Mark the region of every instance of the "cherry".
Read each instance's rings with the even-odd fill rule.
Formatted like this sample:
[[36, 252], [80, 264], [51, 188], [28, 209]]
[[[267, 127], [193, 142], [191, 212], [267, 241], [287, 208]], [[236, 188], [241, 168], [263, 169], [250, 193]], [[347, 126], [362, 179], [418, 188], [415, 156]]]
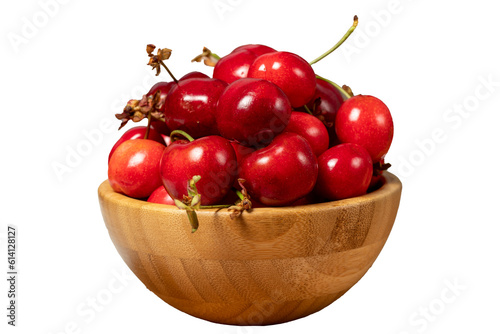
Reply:
[[264, 45], [252, 44], [244, 45], [237, 48], [227, 55], [218, 60], [214, 68], [213, 77], [220, 79], [228, 83], [231, 83], [240, 78], [246, 78], [250, 67], [257, 57], [266, 53], [275, 52], [277, 51]]
[[208, 205], [216, 204], [227, 195], [236, 177], [238, 167], [234, 150], [229, 141], [219, 136], [208, 136], [194, 140], [188, 136], [188, 139], [193, 140], [189, 142], [183, 141], [177, 141], [166, 148], [163, 154], [160, 167], [163, 184], [172, 198], [177, 199], [182, 201], [188, 194], [187, 188], [189, 180], [198, 175], [202, 177], [196, 185], [201, 198], [201, 205]]
[[168, 127], [165, 122], [158, 120], [153, 120], [151, 123], [151, 130], [153, 130], [160, 134], [163, 139], [163, 141], [167, 146], [170, 145], [171, 141], [169, 135], [171, 131]]
[[306, 139], [311, 146], [313, 152], [317, 157], [329, 148], [329, 137], [328, 132], [324, 124], [317, 118], [306, 113], [293, 111], [290, 120], [284, 132], [292, 132], [301, 135], [305, 139]]
[[251, 153], [255, 151], [255, 149], [254, 148], [245, 146], [233, 141], [230, 142], [235, 152], [238, 163], [240, 162], [242, 158]]
[[247, 146], [256, 146], [268, 143], [278, 134], [284, 130], [289, 121], [291, 113], [291, 108], [289, 100], [280, 88], [274, 84], [268, 81], [260, 79], [245, 78], [236, 81], [229, 85], [220, 97], [217, 108], [216, 114], [218, 130], [222, 136], [228, 139], [237, 141]]
[[171, 90], [167, 97], [164, 112], [166, 124], [172, 130], [182, 130], [187, 132], [196, 138], [214, 134], [218, 134], [215, 117], [215, 111], [219, 97], [227, 86], [225, 82], [217, 79], [195, 78], [184, 80], [180, 80]]
[[246, 180], [244, 184], [252, 198], [265, 205], [272, 206], [282, 206], [290, 204], [305, 196], [313, 190], [318, 173], [318, 166], [316, 158], [312, 151], [311, 147], [305, 139], [294, 133], [284, 133], [279, 135], [266, 147], [249, 154], [242, 159], [240, 166], [240, 172], [239, 177]]
[[[114, 145], [111, 150], [108, 157], [108, 163], [117, 148], [123, 143], [128, 140], [140, 139], [144, 139], [147, 131], [147, 126], [137, 126], [130, 129], [126, 131]], [[156, 131], [153, 129], [151, 129], [148, 136], [148, 139], [152, 140], [161, 144], [165, 144], [164, 138]]]
[[231, 52], [232, 53], [238, 52], [242, 50], [245, 50], [250, 51], [256, 55], [256, 57], [266, 53], [276, 52], [276, 50], [270, 47], [264, 45], [258, 44], [246, 44], [248, 45], [243, 45], [238, 47]]
[[274, 83], [283, 90], [290, 100], [292, 107], [297, 108], [302, 106], [311, 100], [315, 92], [316, 86], [316, 77], [314, 71], [307, 61], [295, 54], [288, 52], [274, 52], [264, 54], [255, 59], [248, 72], [248, 77], [253, 78], [259, 78], [268, 80]]
[[213, 77], [224, 81], [228, 83], [231, 83], [238, 79], [245, 78], [247, 77], [248, 71], [251, 65], [257, 57], [253, 52], [243, 49], [239, 51], [231, 53], [221, 58], [217, 63], [214, 68]]
[[373, 171], [372, 161], [369, 154], [362, 146], [355, 144], [348, 143], [338, 145], [331, 148], [326, 151], [318, 158], [319, 172], [315, 190], [316, 193], [329, 200], [338, 200], [358, 196], [365, 194], [369, 186]]
[[147, 202], [162, 204], [171, 205], [175, 205], [174, 201], [170, 196], [163, 185], [162, 185], [156, 189], [149, 197], [147, 200]]
[[363, 146], [371, 156], [373, 163], [377, 163], [385, 156], [389, 149], [392, 142], [394, 129], [393, 122], [390, 112], [386, 105], [376, 97], [365, 95], [357, 95], [345, 101], [340, 108], [337, 114], [335, 127], [337, 135], [340, 141], [344, 143], [354, 143]]
[[108, 168], [108, 177], [110, 185], [115, 191], [134, 198], [146, 198], [162, 184], [160, 176], [160, 162], [165, 146], [152, 140], [142, 139], [124, 141], [115, 151], [111, 157]]
[[200, 78], [205, 79], [210, 78], [209, 76], [203, 73], [197, 71], [193, 71], [188, 73], [179, 79], [179, 81], [195, 78]]
[[[316, 81], [316, 89], [313, 98], [306, 104], [308, 108], [313, 114], [315, 116], [323, 122], [327, 128], [330, 139], [330, 146], [333, 146], [339, 143], [335, 131], [335, 121], [337, 113], [344, 100], [338, 89], [331, 84], [324, 80], [317, 78]], [[298, 110], [305, 110], [303, 107]]]

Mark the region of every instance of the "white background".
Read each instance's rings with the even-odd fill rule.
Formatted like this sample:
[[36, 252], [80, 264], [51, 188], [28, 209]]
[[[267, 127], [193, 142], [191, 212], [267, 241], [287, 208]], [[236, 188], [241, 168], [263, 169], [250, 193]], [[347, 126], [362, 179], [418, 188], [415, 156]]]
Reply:
[[[492, 0], [460, 1], [401, 0], [327, 1], [212, 0], [198, 1], [132, 1], [27, 0], [2, 2], [0, 10], [1, 34], [1, 156], [0, 267], [6, 276], [6, 224], [17, 224], [19, 231], [19, 271], [18, 328], [6, 326], [7, 284], [3, 278], [0, 286], [1, 332], [38, 333], [194, 333], [379, 333], [389, 334], [440, 333], [498, 333], [499, 297], [499, 181], [500, 67], [498, 4]], [[404, 184], [402, 202], [392, 234], [374, 266], [346, 295], [327, 308], [304, 319], [277, 326], [242, 328], [214, 324], [188, 316], [170, 307], [145, 288], [130, 272], [110, 242], [99, 208], [96, 188], [106, 178], [108, 152], [120, 135], [114, 116], [129, 98], [138, 98], [157, 80], [168, 80], [166, 73], [155, 79], [146, 64], [145, 44], [151, 43], [174, 50], [168, 65], [178, 77], [195, 69], [211, 75], [211, 69], [189, 61], [205, 46], [222, 56], [240, 44], [259, 43], [297, 53], [310, 61], [334, 44], [351, 24], [354, 13], [360, 17], [360, 26], [347, 44], [314, 67], [317, 73], [352, 88], [354, 92], [375, 95], [387, 103], [395, 121], [395, 139], [387, 159]], [[69, 152], [79, 149], [87, 154], [68, 165]], [[60, 176], [53, 170], [58, 163], [69, 168]], [[93, 133], [98, 140], [89, 145], [86, 133]], [[94, 298], [98, 303], [96, 312], [89, 306]], [[101, 126], [111, 121], [111, 129]]]

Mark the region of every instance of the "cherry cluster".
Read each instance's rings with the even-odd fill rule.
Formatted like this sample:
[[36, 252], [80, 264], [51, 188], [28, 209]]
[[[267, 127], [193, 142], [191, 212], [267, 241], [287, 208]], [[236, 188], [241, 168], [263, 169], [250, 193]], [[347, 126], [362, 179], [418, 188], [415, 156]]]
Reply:
[[388, 107], [378, 98], [367, 95], [353, 95], [347, 86], [341, 87], [315, 74], [311, 64], [297, 54], [279, 51], [263, 45], [252, 44], [240, 46], [221, 59], [207, 49], [196, 59], [214, 67], [213, 78], [199, 72], [192, 72], [177, 80], [163, 62], [170, 57], [171, 49], [159, 49], [155, 56], [153, 44], [147, 47], [151, 66], [159, 72], [163, 66], [172, 76], [173, 81], [156, 83], [142, 99], [129, 101], [122, 114], [117, 115], [124, 125], [129, 121], [148, 120], [148, 125], [136, 127], [127, 131], [112, 148], [109, 158], [108, 178], [113, 189], [128, 196], [157, 203], [174, 204], [187, 211], [194, 231], [197, 227], [196, 210], [205, 208], [228, 207], [236, 215], [253, 207], [301, 205], [359, 196], [380, 185], [382, 181], [382, 171], [389, 166], [383, 162], [393, 139], [393, 122]]

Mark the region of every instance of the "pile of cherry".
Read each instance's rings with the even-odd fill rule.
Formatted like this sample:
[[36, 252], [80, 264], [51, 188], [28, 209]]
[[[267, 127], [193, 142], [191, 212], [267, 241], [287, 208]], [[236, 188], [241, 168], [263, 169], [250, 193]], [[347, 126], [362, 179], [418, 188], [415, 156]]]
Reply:
[[[191, 214], [201, 208], [228, 207], [238, 214], [253, 207], [301, 205], [348, 198], [362, 195], [383, 183], [381, 173], [385, 165], [383, 160], [390, 147], [393, 136], [393, 122], [388, 108], [380, 99], [366, 95], [351, 96], [337, 85], [316, 75], [311, 65], [298, 55], [288, 52], [279, 52], [267, 46], [252, 44], [241, 46], [222, 58], [208, 53], [205, 59], [214, 63], [213, 79], [199, 72], [192, 72], [177, 80], [157, 83], [141, 100], [131, 100], [122, 114], [117, 115], [124, 125], [129, 120], [148, 119], [148, 126], [141, 126], [130, 129], [119, 139], [110, 153], [108, 174], [110, 184], [115, 191], [134, 198], [146, 199], [150, 202], [176, 205]], [[148, 45], [150, 64], [159, 71], [170, 54], [169, 49], [158, 49], [158, 55], [153, 55], [154, 46]], [[198, 223], [191, 221], [194, 232]]]

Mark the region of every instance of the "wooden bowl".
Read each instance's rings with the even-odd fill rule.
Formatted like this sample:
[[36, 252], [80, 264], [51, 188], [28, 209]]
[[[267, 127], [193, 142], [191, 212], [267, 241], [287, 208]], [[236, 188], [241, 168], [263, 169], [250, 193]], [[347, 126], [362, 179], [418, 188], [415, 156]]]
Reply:
[[196, 233], [192, 233], [185, 211], [169, 206], [136, 200], [114, 192], [107, 181], [101, 184], [98, 191], [102, 214], [111, 238], [117, 250], [128, 266], [147, 287], [171, 306], [196, 317], [219, 323], [241, 325], [262, 325], [282, 323], [303, 317], [323, 309], [344, 294], [367, 272], [384, 246], [393, 225], [399, 205], [402, 186], [397, 176], [385, 172], [386, 182], [380, 189], [360, 197], [325, 203], [293, 207], [255, 209], [232, 221], [227, 211], [203, 210], [198, 212], [200, 227]]

